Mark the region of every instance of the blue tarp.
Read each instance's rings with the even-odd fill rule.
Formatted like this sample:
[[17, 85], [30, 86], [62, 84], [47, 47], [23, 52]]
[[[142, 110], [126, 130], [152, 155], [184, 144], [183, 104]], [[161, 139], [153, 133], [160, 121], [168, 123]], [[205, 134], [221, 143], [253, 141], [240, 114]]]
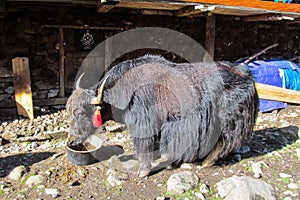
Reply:
[[[265, 61], [261, 60], [256, 60], [247, 64], [252, 73], [254, 77], [256, 82], [265, 84], [272, 85], [284, 88], [296, 90], [300, 90], [300, 69], [298, 65], [292, 62], [283, 60], [269, 60]], [[270, 111], [281, 108], [287, 108], [287, 103], [275, 101], [267, 100], [260, 99], [260, 103], [259, 108], [261, 112], [265, 112]]]

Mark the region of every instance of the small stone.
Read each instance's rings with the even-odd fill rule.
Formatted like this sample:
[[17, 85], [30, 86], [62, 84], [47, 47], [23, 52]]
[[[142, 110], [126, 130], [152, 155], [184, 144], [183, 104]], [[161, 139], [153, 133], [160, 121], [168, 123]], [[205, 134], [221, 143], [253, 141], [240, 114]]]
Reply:
[[193, 165], [189, 163], [183, 163], [180, 167], [180, 168], [185, 169], [192, 169], [193, 167]]
[[294, 200], [290, 197], [285, 197], [284, 200]]
[[292, 191], [288, 190], [286, 191], [284, 191], [283, 194], [286, 195], [294, 196], [295, 195]]
[[235, 154], [234, 156], [234, 160], [239, 162], [240, 160], [241, 162], [242, 158], [241, 154]]
[[203, 194], [205, 194], [209, 192], [210, 192], [210, 190], [209, 186], [205, 184], [201, 184], [200, 188], [200, 192]]
[[288, 186], [289, 189], [298, 189], [298, 185], [294, 183], [289, 183]]
[[87, 171], [83, 168], [78, 168], [77, 173], [78, 175], [84, 178], [87, 176]]
[[203, 194], [198, 192], [195, 192], [194, 195], [201, 200], [205, 200], [205, 198]]
[[38, 147], [38, 143], [36, 142], [32, 142], [31, 144], [31, 148], [34, 149]]
[[26, 167], [22, 165], [17, 167], [16, 167], [10, 172], [9, 177], [10, 179], [18, 181], [19, 180], [20, 180], [23, 175], [26, 171]]
[[6, 182], [0, 181], [0, 190], [4, 190], [8, 188], [8, 189], [10, 189], [9, 186], [10, 188], [11, 184], [10, 182]]
[[43, 185], [38, 185], [37, 188], [39, 190], [41, 190], [45, 188], [47, 186]]
[[255, 178], [260, 178], [261, 177], [263, 173], [261, 169], [261, 163], [257, 162], [253, 162], [251, 165], [254, 175], [252, 176]]
[[296, 113], [290, 113], [290, 117], [297, 117], [300, 116]]
[[7, 87], [4, 91], [9, 94], [14, 94], [14, 87], [12, 86], [8, 86], [10, 87]]
[[32, 187], [36, 185], [40, 185], [44, 183], [45, 179], [43, 176], [39, 175], [35, 175], [30, 177], [29, 177], [26, 182], [26, 186], [27, 185], [30, 187]]
[[184, 192], [194, 188], [198, 185], [199, 181], [199, 180], [198, 176], [193, 173], [189, 171], [183, 171], [185, 172], [181, 172], [171, 175], [167, 182], [167, 190], [173, 194], [180, 194], [184, 193]]
[[114, 187], [115, 186], [121, 185], [122, 184], [128, 180], [129, 179], [129, 175], [128, 174], [123, 172], [110, 169], [109, 169], [107, 173], [108, 175], [108, 176], [107, 180], [110, 185]]
[[59, 90], [57, 89], [50, 89], [48, 94], [47, 98], [52, 98], [58, 96]]
[[300, 148], [297, 148], [296, 151], [298, 158], [300, 158]]
[[292, 178], [292, 175], [284, 173], [280, 173], [279, 176], [282, 178]]
[[45, 194], [53, 196], [52, 197], [52, 198], [56, 198], [60, 196], [60, 192], [61, 193], [59, 189], [47, 188], [46, 188], [44, 192], [45, 192]]
[[2, 134], [2, 138], [9, 141], [13, 141], [17, 140], [17, 134], [10, 131], [6, 131]]

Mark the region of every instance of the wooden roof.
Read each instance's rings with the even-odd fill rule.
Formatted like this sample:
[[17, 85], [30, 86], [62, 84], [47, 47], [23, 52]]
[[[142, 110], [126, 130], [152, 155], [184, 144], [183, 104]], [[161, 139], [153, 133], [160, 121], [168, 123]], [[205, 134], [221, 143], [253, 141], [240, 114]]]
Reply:
[[156, 14], [160, 15], [183, 16], [192, 16], [211, 13], [214, 14], [230, 15], [234, 16], [247, 17], [251, 16], [248, 20], [258, 21], [261, 20], [292, 20], [300, 18], [300, 4], [296, 4], [280, 3], [270, 1], [248, 0], [239, 1], [221, 0], [171, 0], [167, 1], [157, 0], [100, 0], [98, 6], [98, 12], [103, 13], [110, 12], [116, 8], [120, 8], [136, 10], [142, 14]]
[[300, 23], [300, 4], [289, 3], [280, 3], [269, 0], [262, 1], [260, 0], [2, 0], [0, 3], [0, 12], [5, 12], [5, 2], [14, 2], [16, 3], [20, 2], [27, 3], [48, 3], [68, 5], [76, 5], [93, 6], [97, 7], [97, 11], [100, 13], [105, 13], [123, 9], [128, 9], [132, 12], [148, 15], [159, 15], [182, 16], [195, 16], [213, 14], [229, 15], [243, 17], [244, 20], [249, 21], [260, 21], [288, 20], [293, 23]]
[[230, 6], [247, 8], [258, 9], [281, 12], [289, 12], [300, 13], [300, 4], [296, 4], [290, 3], [292, 4], [287, 3], [275, 2], [271, 1], [251, 0], [245, 0], [239, 1], [235, 0], [176, 0], [179, 2], [185, 2], [204, 3], [210, 4], [223, 5]]

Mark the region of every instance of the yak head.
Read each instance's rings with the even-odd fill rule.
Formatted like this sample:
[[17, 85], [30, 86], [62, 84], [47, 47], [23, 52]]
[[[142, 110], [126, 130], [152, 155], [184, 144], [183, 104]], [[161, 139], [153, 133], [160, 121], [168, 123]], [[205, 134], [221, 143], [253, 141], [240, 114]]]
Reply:
[[100, 105], [102, 102], [102, 95], [105, 83], [108, 77], [108, 76], [104, 79], [100, 87], [96, 89], [91, 88], [87, 89], [80, 88], [80, 81], [84, 73], [83, 73], [77, 80], [75, 89], [69, 98], [66, 105], [66, 110], [69, 116], [70, 124], [70, 129], [69, 131], [71, 139], [69, 139], [75, 143], [73, 144], [78, 144], [83, 142], [89, 135], [94, 134], [97, 129], [102, 126], [102, 118], [100, 112]]

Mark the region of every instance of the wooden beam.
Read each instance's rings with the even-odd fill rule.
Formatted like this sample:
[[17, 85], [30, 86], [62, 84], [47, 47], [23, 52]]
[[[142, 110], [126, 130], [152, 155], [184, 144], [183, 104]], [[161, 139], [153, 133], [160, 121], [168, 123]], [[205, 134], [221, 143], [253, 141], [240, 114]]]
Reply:
[[300, 17], [298, 18], [297, 18], [292, 21], [287, 22], [287, 24], [299, 24], [300, 22]]
[[206, 18], [206, 25], [205, 42], [205, 48], [208, 54], [211, 56], [212, 60], [214, 59], [215, 41], [215, 21], [216, 23], [215, 15], [208, 15]]
[[2, 1], [0, 3], [0, 12], [5, 12], [6, 11], [5, 8], [5, 3], [6, 2]]
[[95, 6], [99, 3], [98, 2], [97, 0], [5, 0], [3, 1], [12, 2], [24, 2], [41, 3], [58, 3], [65, 4], [78, 5]]
[[36, 106], [46, 106], [61, 105], [65, 105], [67, 102], [68, 98], [52, 98], [50, 99], [33, 99], [33, 104]]
[[167, 10], [156, 10], [146, 9], [142, 9], [144, 10], [141, 10], [140, 9], [139, 14], [148, 15], [163, 15], [172, 16], [175, 14], [171, 11]]
[[86, 29], [101, 30], [106, 30], [110, 31], [117, 30], [124, 30], [124, 28], [120, 27], [106, 27], [92, 26], [86, 25], [82, 26], [74, 25], [43, 25], [43, 27], [48, 28], [56, 28], [71, 29], [88, 30]]
[[294, 18], [290, 17], [284, 16], [281, 14], [267, 13], [269, 14], [264, 14], [248, 16], [243, 17], [243, 21], [249, 22], [256, 21], [277, 21], [286, 19], [287, 20], [294, 20]]
[[135, 9], [143, 9], [162, 10], [166, 10], [173, 11], [178, 10], [182, 8], [187, 5], [179, 4], [177, 2], [167, 1], [153, 1], [141, 0], [143, 1], [137, 0], [123, 0], [119, 3], [115, 5], [117, 7]]
[[300, 104], [300, 91], [293, 90], [280, 88], [280, 87], [273, 86], [259, 83], [257, 83], [255, 84], [258, 94], [259, 98], [268, 100], [272, 100], [285, 102], [290, 103]]
[[177, 11], [175, 11], [175, 16], [181, 17], [186, 16], [190, 16], [199, 14], [203, 12], [203, 11], [199, 9], [195, 9], [195, 6], [187, 6], [185, 7], [184, 7], [181, 9]]
[[14, 81], [15, 96], [15, 100], [19, 116], [20, 115], [22, 115], [26, 117], [29, 117], [29, 119], [33, 119], [34, 118], [33, 111], [32, 94], [31, 87], [31, 83], [29, 67], [29, 59], [26, 57], [17, 57], [12, 60], [13, 73]]
[[64, 97], [65, 95], [65, 59], [64, 42], [64, 33], [63, 28], [59, 28], [59, 52], [60, 62], [59, 75], [60, 73], [59, 80], [59, 97]]

